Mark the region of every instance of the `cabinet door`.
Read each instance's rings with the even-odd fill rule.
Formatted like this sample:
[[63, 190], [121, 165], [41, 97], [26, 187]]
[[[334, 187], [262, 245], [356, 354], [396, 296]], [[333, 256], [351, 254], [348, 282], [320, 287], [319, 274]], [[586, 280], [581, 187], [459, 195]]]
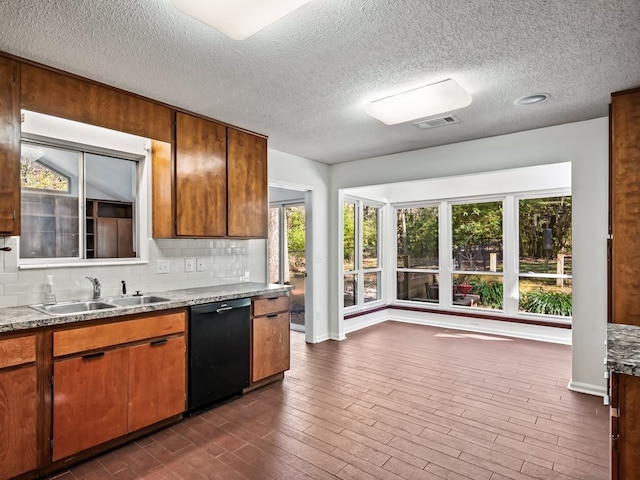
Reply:
[[2, 172], [0, 176], [0, 235], [20, 235], [20, 230], [20, 98], [20, 67], [17, 62], [4, 58], [0, 58], [0, 172]]
[[33, 469], [37, 467], [36, 447], [37, 443], [36, 424], [37, 414], [36, 405], [36, 372], [35, 365], [11, 370], [0, 371], [0, 479], [9, 478]]
[[632, 92], [613, 96], [611, 111], [611, 223], [612, 233], [611, 270], [611, 306], [612, 322], [640, 325], [640, 304], [632, 293], [640, 288], [640, 277], [637, 272], [637, 267], [640, 263], [640, 217], [638, 213], [640, 206], [640, 196], [637, 191], [640, 180], [640, 98], [640, 89]]
[[619, 438], [617, 442], [617, 467], [618, 479], [623, 480], [640, 480], [640, 470], [638, 467], [638, 459], [640, 459], [640, 377], [622, 375], [617, 375], [618, 395], [617, 399], [619, 408], [618, 429]]
[[232, 128], [228, 128], [227, 136], [228, 152], [228, 236], [233, 237], [243, 237], [266, 238], [268, 234], [268, 198], [267, 163], [267, 139]]
[[226, 235], [227, 211], [226, 128], [222, 125], [182, 113], [176, 113], [176, 166], [175, 170], [176, 194], [176, 235], [181, 236], [208, 237], [222, 237]]
[[252, 352], [252, 381], [254, 382], [289, 369], [290, 361], [289, 313], [274, 314], [262, 317], [257, 317], [253, 319]]
[[183, 412], [185, 408], [186, 386], [186, 359], [185, 336], [153, 341], [147, 344], [137, 346], [129, 348], [129, 384], [128, 427], [129, 431], [134, 431]]
[[127, 433], [128, 349], [119, 349], [54, 362], [53, 413], [53, 460], [55, 461]]

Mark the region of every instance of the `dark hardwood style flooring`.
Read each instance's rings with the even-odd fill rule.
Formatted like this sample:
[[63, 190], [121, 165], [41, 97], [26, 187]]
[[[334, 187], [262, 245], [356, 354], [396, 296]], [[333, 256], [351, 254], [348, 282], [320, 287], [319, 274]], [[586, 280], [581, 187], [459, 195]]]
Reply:
[[291, 479], [396, 480], [517, 480], [540, 479], [565, 480], [603, 480], [609, 478], [608, 411], [600, 398], [567, 391], [570, 370], [570, 347], [552, 344], [393, 322], [388, 322], [350, 334], [346, 341], [306, 345], [303, 334], [292, 332], [292, 367], [283, 380], [60, 473], [58, 480], [152, 479], [157, 480], [287, 480]]

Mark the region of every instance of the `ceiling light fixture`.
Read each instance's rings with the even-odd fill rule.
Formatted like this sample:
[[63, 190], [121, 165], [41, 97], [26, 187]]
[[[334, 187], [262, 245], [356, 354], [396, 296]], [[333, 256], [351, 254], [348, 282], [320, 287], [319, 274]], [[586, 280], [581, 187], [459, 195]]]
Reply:
[[463, 108], [471, 104], [472, 98], [458, 83], [451, 79], [442, 81], [369, 103], [365, 108], [367, 114], [388, 125], [393, 125]]
[[516, 100], [514, 103], [518, 105], [525, 106], [532, 105], [544, 102], [551, 96], [546, 93], [540, 93], [524, 96]]
[[208, 25], [235, 40], [243, 40], [249, 37], [297, 9], [312, 0], [212, 0], [208, 1], [196, 0], [171, 0], [176, 7], [183, 12]]

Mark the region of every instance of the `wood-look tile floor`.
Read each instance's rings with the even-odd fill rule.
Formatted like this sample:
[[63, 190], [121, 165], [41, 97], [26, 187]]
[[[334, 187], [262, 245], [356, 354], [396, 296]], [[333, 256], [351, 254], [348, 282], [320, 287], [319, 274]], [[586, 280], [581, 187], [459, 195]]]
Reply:
[[567, 391], [571, 365], [571, 347], [393, 322], [388, 322], [350, 334], [347, 341], [305, 345], [303, 334], [292, 332], [291, 368], [283, 381], [256, 391], [61, 473], [58, 480], [157, 479], [283, 480], [294, 479], [393, 480], [530, 479], [603, 480], [608, 478], [608, 412], [600, 398]]

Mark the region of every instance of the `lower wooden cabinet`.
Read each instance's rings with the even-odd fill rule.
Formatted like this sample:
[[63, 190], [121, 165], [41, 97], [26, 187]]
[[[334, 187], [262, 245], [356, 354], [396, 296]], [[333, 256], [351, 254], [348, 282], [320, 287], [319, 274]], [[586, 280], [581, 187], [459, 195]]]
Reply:
[[638, 468], [638, 459], [640, 459], [640, 377], [621, 374], [613, 374], [611, 379], [612, 413], [612, 458], [611, 467], [613, 480], [640, 480], [640, 468]]
[[181, 413], [185, 410], [186, 376], [185, 350], [186, 345], [184, 335], [176, 338], [156, 340], [149, 343], [129, 348], [129, 389], [128, 412], [128, 431], [134, 431], [162, 420]]
[[36, 366], [31, 366], [22, 367], [0, 370], [0, 479], [6, 479], [37, 468], [37, 455], [36, 451], [37, 441], [36, 425], [37, 413]]
[[290, 329], [289, 296], [277, 296], [258, 299], [253, 301], [252, 352], [252, 382], [256, 382], [289, 369], [290, 365]]
[[128, 349], [125, 348], [106, 352], [100, 352], [54, 362], [53, 413], [53, 461], [57, 460], [123, 435], [127, 434], [128, 368]]
[[186, 350], [185, 345], [186, 311], [153, 315], [135, 316], [130, 319], [99, 325], [65, 330], [53, 333], [54, 360], [53, 373], [53, 461], [59, 460], [92, 447], [122, 436], [184, 412], [186, 404]]

